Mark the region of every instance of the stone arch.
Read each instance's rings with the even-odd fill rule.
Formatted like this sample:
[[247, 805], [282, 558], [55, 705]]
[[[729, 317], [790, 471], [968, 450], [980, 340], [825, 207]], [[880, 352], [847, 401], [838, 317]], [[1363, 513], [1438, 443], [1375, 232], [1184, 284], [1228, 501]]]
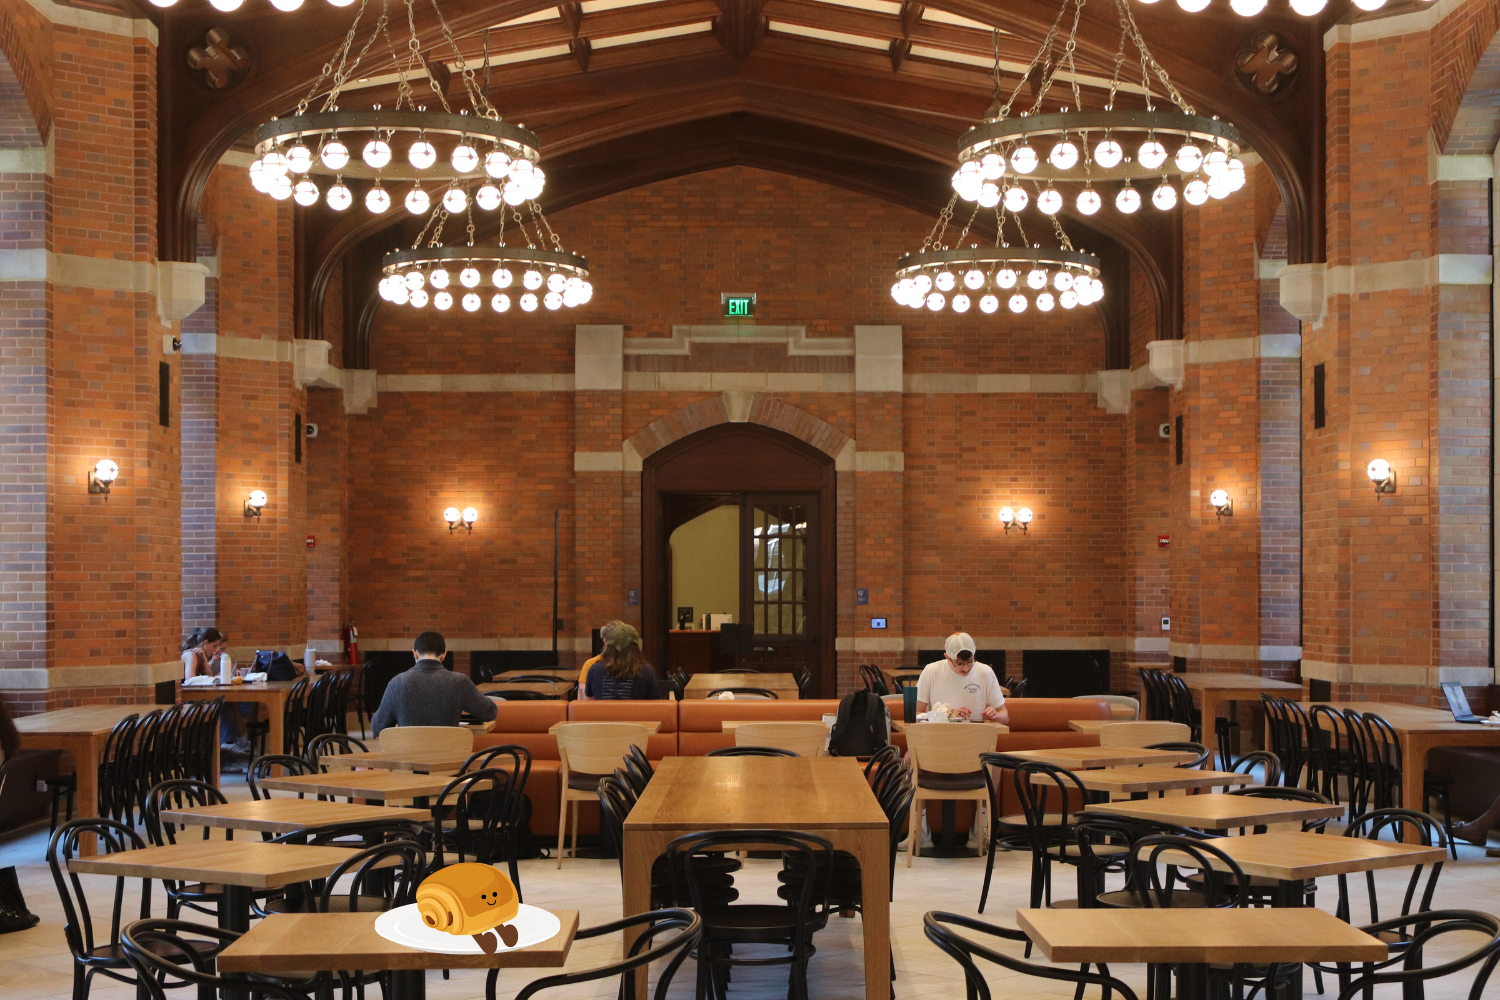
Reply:
[[43, 85], [46, 74], [37, 67], [26, 46], [26, 39], [38, 37], [44, 25], [23, 23], [32, 12], [28, 8], [24, 13], [0, 8], [0, 149], [43, 149], [50, 135], [52, 123], [49, 104]]
[[1432, 130], [1441, 153], [1451, 155], [1489, 155], [1500, 141], [1500, 29], [1500, 6], [1489, 0], [1452, 14], [1442, 22], [1435, 33], [1434, 49], [1447, 54], [1435, 68]]
[[835, 459], [837, 470], [852, 469], [852, 455], [855, 449], [854, 439], [833, 425], [806, 411], [786, 403], [773, 395], [743, 391], [728, 391], [701, 400], [655, 420], [626, 439], [625, 446], [630, 467], [638, 469], [641, 461], [671, 444], [703, 429], [725, 423], [753, 423], [783, 432]]

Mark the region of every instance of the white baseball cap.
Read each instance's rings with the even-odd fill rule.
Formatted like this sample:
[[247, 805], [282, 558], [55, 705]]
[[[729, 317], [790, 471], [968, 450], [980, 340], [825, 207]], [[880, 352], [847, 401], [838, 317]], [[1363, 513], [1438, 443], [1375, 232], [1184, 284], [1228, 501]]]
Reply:
[[960, 659], [962, 653], [968, 653], [967, 657], [962, 658], [972, 658], [976, 650], [975, 642], [967, 632], [958, 632], [949, 636], [945, 643], [945, 653], [948, 658], [956, 660]]

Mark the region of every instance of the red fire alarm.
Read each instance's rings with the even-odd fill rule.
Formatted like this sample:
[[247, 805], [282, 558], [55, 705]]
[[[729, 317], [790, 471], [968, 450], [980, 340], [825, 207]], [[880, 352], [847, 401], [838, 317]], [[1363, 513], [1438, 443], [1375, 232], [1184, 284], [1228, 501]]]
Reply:
[[306, 546], [309, 550], [315, 548], [316, 544], [316, 539], [314, 535], [306, 535]]
[[1170, 534], [1160, 534], [1158, 537], [1158, 544], [1159, 548], [1169, 548], [1171, 543]]

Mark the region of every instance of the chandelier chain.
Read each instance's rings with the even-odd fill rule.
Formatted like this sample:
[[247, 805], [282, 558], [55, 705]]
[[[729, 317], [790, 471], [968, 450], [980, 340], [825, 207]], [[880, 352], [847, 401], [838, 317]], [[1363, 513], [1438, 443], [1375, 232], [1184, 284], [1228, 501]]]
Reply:
[[[458, 70], [475, 113], [497, 120], [501, 117], [490, 103], [484, 91], [479, 87], [472, 67], [467, 63], [447, 22], [438, 8], [437, 0], [430, 0], [444, 38], [453, 54]], [[486, 55], [486, 71], [488, 71], [488, 60]], [[435, 80], [432, 87], [437, 90]]]
[[976, 203], [970, 216], [954, 243], [955, 248], [961, 248], [964, 241], [967, 237], [981, 207]]
[[[544, 247], [549, 236], [555, 250], [560, 253], [564, 251], [560, 239], [540, 211], [534, 201], [529, 201], [528, 206], [533, 216], [534, 222]], [[541, 237], [540, 235], [545, 228], [546, 237]]]
[[950, 199], [940, 214], [936, 223], [924, 241], [921, 252], [926, 252], [939, 246], [941, 238], [952, 215], [957, 199], [956, 192]]
[[[1064, 3], [1059, 9], [1058, 13], [1037, 53], [1014, 87], [1009, 98], [1000, 111], [999, 120], [1008, 117], [1015, 102], [1020, 95], [1021, 90], [1033, 71], [1045, 56], [1050, 55], [1060, 25], [1068, 5]], [[996, 60], [998, 69], [998, 44], [996, 50]]]
[[[408, 46], [414, 67], [422, 67], [426, 64], [420, 53], [420, 41], [415, 23], [414, 0], [405, 0], [410, 35]], [[436, 96], [444, 112], [451, 112], [446, 96], [431, 72], [427, 72], [427, 80], [430, 91]]]
[[[323, 83], [330, 75], [334, 73], [334, 82], [324, 106], [326, 111], [329, 102], [335, 99], [345, 78], [341, 72], [357, 34], [359, 23], [367, 6], [367, 0], [361, 0], [353, 22], [338, 50], [324, 63], [318, 76], [297, 106], [295, 114], [301, 116], [320, 91]], [[338, 65], [337, 71], [334, 64]]]
[[1127, 24], [1131, 39], [1139, 50], [1144, 74], [1148, 65], [1166, 89], [1170, 98], [1178, 108], [1189, 114], [1197, 114], [1196, 110], [1183, 96], [1171, 80], [1166, 70], [1159, 63], [1151, 52], [1136, 22], [1127, 0], [1115, 0], [1121, 11], [1122, 20]]

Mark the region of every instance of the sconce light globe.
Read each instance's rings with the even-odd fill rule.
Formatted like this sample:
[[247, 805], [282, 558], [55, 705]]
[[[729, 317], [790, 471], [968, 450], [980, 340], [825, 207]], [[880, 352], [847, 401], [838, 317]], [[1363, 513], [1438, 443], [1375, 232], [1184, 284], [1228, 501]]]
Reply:
[[94, 469], [95, 476], [101, 483], [112, 483], [118, 477], [119, 467], [115, 462], [107, 459], [103, 459], [98, 462]]
[[1015, 514], [1013, 509], [1009, 507], [1002, 507], [998, 514], [999, 519], [1002, 524], [1010, 525], [1014, 520]]
[[1391, 470], [1390, 464], [1387, 460], [1376, 458], [1369, 462], [1367, 466], [1367, 474], [1372, 482], [1382, 483], [1390, 478]]
[[1225, 490], [1219, 489], [1212, 492], [1210, 496], [1210, 502], [1213, 507], [1220, 509], [1224, 508], [1228, 504], [1229, 500], [1228, 494]]
[[1024, 525], [1031, 523], [1034, 516], [1033, 512], [1030, 508], [1022, 507], [1016, 513], [1016, 519], [1019, 524]]
[[462, 513], [463, 522], [467, 525], [472, 525], [477, 521], [478, 513], [475, 507], [466, 507]]
[[258, 489], [251, 491], [248, 500], [249, 506], [259, 509], [264, 507], [268, 501], [267, 494], [263, 491]]
[[455, 507], [447, 507], [443, 513], [444, 521], [451, 525], [456, 524], [459, 520], [461, 515], [459, 509]]

